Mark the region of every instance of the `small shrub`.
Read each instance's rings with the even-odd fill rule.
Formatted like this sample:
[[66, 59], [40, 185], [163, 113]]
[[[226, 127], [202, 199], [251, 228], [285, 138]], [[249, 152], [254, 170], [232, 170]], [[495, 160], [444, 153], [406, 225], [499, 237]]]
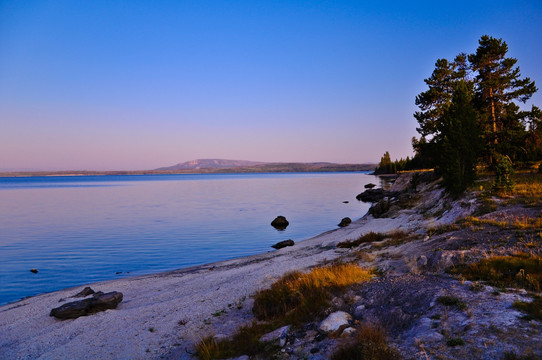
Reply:
[[388, 345], [385, 334], [381, 327], [370, 324], [362, 326], [362, 327], [354, 341], [346, 343], [342, 346], [332, 355], [331, 360], [379, 360], [402, 359], [402, 357], [398, 351]]
[[523, 312], [527, 313], [527, 319], [531, 319], [542, 320], [542, 298], [538, 297], [535, 297], [532, 302], [515, 301], [513, 305], [514, 308]]
[[364, 243], [369, 243], [374, 242], [381, 241], [386, 238], [386, 234], [381, 233], [370, 232], [366, 234], [361, 236], [356, 240], [351, 241], [347, 240], [339, 243], [337, 245], [338, 248], [349, 248], [356, 247]]
[[441, 296], [437, 298], [437, 301], [444, 306], [455, 307], [460, 310], [465, 310], [467, 306], [466, 307], [466, 303], [463, 300], [456, 296]]
[[449, 272], [459, 274], [469, 280], [480, 280], [487, 281], [490, 285], [497, 286], [508, 287], [512, 286], [540, 292], [540, 284], [542, 281], [542, 256], [532, 256], [529, 254], [518, 254], [514, 256], [494, 256], [469, 265], [457, 265], [448, 270]]
[[483, 290], [484, 290], [485, 286], [483, 284], [476, 282], [471, 284], [470, 283], [469, 290], [475, 292], [479, 292]]
[[273, 346], [259, 342], [262, 335], [275, 329], [274, 324], [253, 322], [252, 324], [241, 327], [235, 334], [232, 339], [226, 339], [218, 341], [211, 336], [201, 339], [196, 346], [196, 355], [198, 359], [202, 360], [221, 359], [244, 355], [254, 355], [266, 351], [272, 350]]
[[452, 338], [447, 340], [446, 345], [451, 347], [458, 346], [464, 346], [465, 344], [464, 340], [460, 338]]
[[513, 180], [514, 170], [512, 164], [510, 160], [506, 155], [500, 158], [495, 169], [495, 175], [494, 190], [498, 192], [511, 192], [514, 187], [514, 178]]

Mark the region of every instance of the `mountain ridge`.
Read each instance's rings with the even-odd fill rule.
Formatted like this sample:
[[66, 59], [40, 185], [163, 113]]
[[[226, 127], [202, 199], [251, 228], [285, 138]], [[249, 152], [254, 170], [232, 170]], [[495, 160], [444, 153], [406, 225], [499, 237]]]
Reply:
[[265, 162], [250, 161], [244, 160], [213, 159], [195, 159], [197, 160], [192, 160], [166, 167], [161, 167], [154, 170], [160, 171], [175, 170], [195, 170], [204, 169], [227, 168], [242, 167], [259, 165], [266, 164]]
[[178, 164], [168, 167], [161, 167], [153, 171], [172, 171], [191, 172], [196, 171], [216, 173], [225, 172], [237, 172], [241, 173], [256, 172], [308, 172], [315, 171], [319, 172], [342, 171], [371, 171], [375, 169], [376, 164], [369, 163], [363, 164], [341, 164], [326, 162], [263, 162], [240, 160], [210, 159], [197, 159]]

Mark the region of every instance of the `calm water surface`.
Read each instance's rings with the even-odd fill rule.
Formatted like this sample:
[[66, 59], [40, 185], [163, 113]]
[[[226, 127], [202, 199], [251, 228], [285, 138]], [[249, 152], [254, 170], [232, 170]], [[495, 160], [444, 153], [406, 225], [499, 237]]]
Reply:
[[[0, 305], [28, 296], [92, 282], [174, 269], [270, 251], [273, 244], [286, 239], [303, 240], [334, 228], [343, 217], [359, 218], [366, 213], [369, 206], [354, 199], [368, 182], [378, 183], [376, 177], [363, 173], [303, 173], [305, 174], [150, 175], [4, 178], [0, 178]], [[269, 223], [278, 215], [285, 215], [291, 224], [285, 231], [276, 231]], [[31, 268], [38, 268], [39, 274], [30, 273]]]

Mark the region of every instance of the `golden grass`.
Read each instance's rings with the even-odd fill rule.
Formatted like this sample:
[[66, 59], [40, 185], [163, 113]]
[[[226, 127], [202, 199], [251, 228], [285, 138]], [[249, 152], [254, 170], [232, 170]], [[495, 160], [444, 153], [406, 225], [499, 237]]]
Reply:
[[331, 360], [378, 360], [401, 359], [402, 357], [398, 351], [389, 346], [383, 329], [379, 326], [369, 324], [365, 324], [361, 329], [354, 340], [346, 343], [342, 346], [332, 355]]
[[485, 225], [495, 226], [501, 229], [520, 230], [535, 230], [542, 229], [542, 216], [532, 217], [521, 216], [504, 220], [486, 219], [481, 219], [477, 217], [468, 217], [464, 219], [461, 223], [464, 227], [470, 226]]
[[494, 286], [513, 287], [523, 288], [529, 290], [540, 291], [540, 285], [542, 282], [542, 256], [534, 256], [529, 254], [521, 253], [514, 256], [494, 256], [489, 258], [483, 259], [476, 263], [465, 265], [457, 265], [448, 270], [452, 273], [459, 274], [469, 280], [483, 280]]
[[264, 344], [258, 341], [262, 335], [275, 329], [274, 324], [253, 322], [253, 323], [242, 327], [235, 333], [232, 339], [226, 339], [218, 341], [212, 336], [203, 338], [196, 346], [196, 357], [201, 360], [222, 359], [243, 355], [253, 355], [265, 351], [269, 344]]
[[312, 321], [329, 305], [329, 301], [334, 291], [343, 289], [351, 285], [369, 280], [372, 276], [372, 272], [353, 264], [335, 264], [312, 269], [309, 273], [294, 272], [287, 274], [271, 285], [269, 289], [256, 292], [253, 310], [256, 318], [267, 321], [253, 323], [249, 325], [241, 327], [232, 338], [218, 341], [212, 337], [204, 337], [196, 346], [196, 354], [199, 360], [221, 359], [244, 355], [270, 354], [277, 349], [273, 344], [264, 344], [258, 341], [262, 335], [286, 324], [299, 325], [306, 321]]
[[269, 289], [259, 291], [255, 296], [253, 311], [256, 317], [261, 320], [284, 319], [293, 324], [298, 324], [305, 321], [314, 319], [328, 304], [333, 291], [339, 290], [356, 283], [360, 283], [369, 280], [372, 276], [372, 272], [353, 264], [336, 264], [315, 268], [307, 273], [294, 272], [286, 275], [271, 285]]
[[528, 205], [533, 206], [542, 205], [542, 175], [540, 172], [535, 174], [518, 174], [515, 178], [515, 182], [516, 184], [513, 190], [511, 195], [515, 197], [517, 201], [519, 201]]

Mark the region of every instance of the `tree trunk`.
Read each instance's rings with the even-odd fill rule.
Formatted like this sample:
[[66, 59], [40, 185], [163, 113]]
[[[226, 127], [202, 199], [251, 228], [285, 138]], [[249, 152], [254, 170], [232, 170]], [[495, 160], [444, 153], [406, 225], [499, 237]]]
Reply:
[[492, 120], [493, 130], [494, 140], [494, 144], [496, 144], [498, 143], [497, 134], [497, 126], [495, 112], [495, 107], [492, 88], [490, 88], [489, 91], [490, 96], [491, 100], [491, 106]]

